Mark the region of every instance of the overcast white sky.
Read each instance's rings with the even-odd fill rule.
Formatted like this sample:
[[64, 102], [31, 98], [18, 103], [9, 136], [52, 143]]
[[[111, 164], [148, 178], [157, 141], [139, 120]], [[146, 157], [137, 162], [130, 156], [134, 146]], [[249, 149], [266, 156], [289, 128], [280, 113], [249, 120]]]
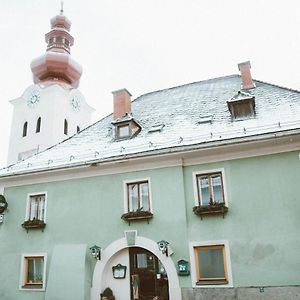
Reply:
[[[72, 22], [71, 34], [76, 38], [71, 54], [83, 67], [83, 74], [79, 88], [89, 104], [95, 108], [94, 121], [112, 111], [112, 98], [111, 91], [125, 87], [132, 93], [133, 99], [142, 94], [156, 90], [216, 77], [238, 73], [237, 63], [247, 60], [251, 61], [253, 78], [300, 90], [300, 0], [250, 0], [120, 0], [64, 0], [64, 13]], [[44, 34], [50, 30], [50, 18], [59, 13], [60, 1], [46, 0], [0, 0], [0, 31], [1, 35], [0, 76], [1, 83], [0, 92], [0, 166], [4, 166], [6, 162], [12, 112], [12, 105], [7, 101], [21, 96], [25, 89], [32, 84], [30, 65], [31, 60], [45, 52]]]

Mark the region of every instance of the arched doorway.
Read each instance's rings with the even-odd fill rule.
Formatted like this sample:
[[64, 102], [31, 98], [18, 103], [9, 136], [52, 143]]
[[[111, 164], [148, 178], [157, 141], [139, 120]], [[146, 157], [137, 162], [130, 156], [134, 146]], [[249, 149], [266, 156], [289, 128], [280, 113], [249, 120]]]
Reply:
[[130, 298], [132, 300], [151, 300], [155, 299], [164, 300], [169, 300], [169, 293], [168, 280], [167, 273], [163, 264], [153, 253], [143, 248], [137, 247], [130, 247], [129, 250], [130, 278], [131, 293]]
[[[176, 268], [171, 256], [168, 257], [160, 252], [155, 241], [137, 235], [134, 245], [128, 245], [126, 239], [122, 238], [113, 242], [102, 251], [101, 256], [101, 260], [97, 261], [94, 271], [93, 276], [91, 292], [91, 300], [99, 300], [100, 293], [108, 286], [113, 286], [113, 290], [117, 290], [121, 292], [120, 285], [122, 285], [122, 295], [120, 299], [129, 300], [131, 299], [130, 272], [130, 257], [129, 253], [130, 249], [135, 247], [145, 249], [154, 255], [162, 264], [167, 275], [168, 283], [168, 294], [169, 300], [182, 300], [180, 286]], [[121, 280], [115, 279], [117, 280], [108, 281], [111, 277], [111, 267], [119, 263], [129, 266], [126, 279]]]

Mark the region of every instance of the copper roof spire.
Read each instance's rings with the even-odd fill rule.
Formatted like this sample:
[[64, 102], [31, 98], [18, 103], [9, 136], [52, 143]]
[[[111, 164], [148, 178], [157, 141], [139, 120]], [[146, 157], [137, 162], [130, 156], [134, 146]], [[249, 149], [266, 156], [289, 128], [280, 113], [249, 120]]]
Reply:
[[45, 82], [52, 82], [55, 80], [56, 84], [60, 82], [69, 84], [73, 87], [77, 88], [78, 86], [82, 71], [81, 66], [74, 60], [72, 58], [70, 54], [70, 47], [73, 46], [74, 40], [73, 36], [69, 33], [71, 28], [71, 22], [67, 17], [63, 15], [63, 2], [61, 2], [60, 14], [52, 18], [50, 22], [51, 24], [51, 29], [45, 36], [45, 40], [47, 44], [46, 53], [43, 55], [33, 60], [31, 64], [32, 74], [33, 72], [34, 83]]

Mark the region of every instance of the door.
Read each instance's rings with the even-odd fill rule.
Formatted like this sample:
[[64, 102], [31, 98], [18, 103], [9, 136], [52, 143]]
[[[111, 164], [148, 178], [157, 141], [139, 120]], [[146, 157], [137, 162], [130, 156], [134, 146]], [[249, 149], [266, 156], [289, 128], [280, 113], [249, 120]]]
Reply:
[[166, 272], [163, 265], [155, 255], [149, 251], [145, 249], [136, 247], [129, 248], [130, 264], [130, 273], [131, 295], [131, 300], [153, 300], [154, 297], [157, 300], [169, 300], [168, 291], [168, 280]]

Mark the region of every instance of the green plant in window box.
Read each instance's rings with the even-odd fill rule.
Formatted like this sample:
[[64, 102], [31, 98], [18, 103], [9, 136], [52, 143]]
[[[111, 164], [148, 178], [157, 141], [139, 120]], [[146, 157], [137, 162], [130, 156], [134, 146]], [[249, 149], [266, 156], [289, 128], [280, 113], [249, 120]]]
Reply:
[[137, 211], [133, 211], [125, 213], [121, 216], [122, 219], [130, 223], [130, 221], [138, 220], [147, 219], [148, 223], [150, 218], [151, 219], [153, 216], [153, 214], [149, 211], [143, 211], [142, 208], [140, 209], [135, 210]]
[[224, 214], [228, 212], [228, 207], [226, 207], [224, 202], [215, 202], [211, 200], [208, 205], [204, 205], [194, 206], [193, 208], [193, 212], [197, 215], [198, 215], [202, 218], [203, 215], [207, 215], [212, 214], [210, 215], [218, 214], [222, 214], [224, 219]]

